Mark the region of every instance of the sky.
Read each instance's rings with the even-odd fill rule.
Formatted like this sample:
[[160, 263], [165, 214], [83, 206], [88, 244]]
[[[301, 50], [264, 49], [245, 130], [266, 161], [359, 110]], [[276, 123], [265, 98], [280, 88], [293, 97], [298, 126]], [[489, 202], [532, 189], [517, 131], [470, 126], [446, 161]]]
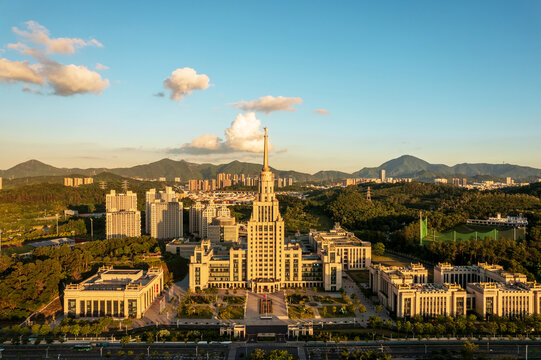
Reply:
[[316, 1], [173, 1], [169, 2], [131, 1], [0, 1], [0, 169], [5, 169], [34, 158], [57, 167], [124, 167], [170, 158], [197, 162], [224, 163], [233, 160], [261, 162], [263, 127], [267, 125], [271, 144], [270, 166], [313, 173], [319, 170], [353, 171], [374, 166], [407, 153], [431, 162], [452, 165], [465, 162], [510, 163], [541, 168], [541, 2], [535, 1]]

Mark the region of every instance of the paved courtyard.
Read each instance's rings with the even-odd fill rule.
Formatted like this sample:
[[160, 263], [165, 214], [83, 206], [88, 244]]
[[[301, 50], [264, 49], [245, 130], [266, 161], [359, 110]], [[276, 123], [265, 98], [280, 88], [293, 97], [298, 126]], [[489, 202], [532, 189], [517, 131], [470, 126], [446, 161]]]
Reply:
[[[354, 294], [366, 308], [366, 313], [360, 313], [358, 309], [355, 310], [355, 317], [322, 317], [317, 308], [322, 306], [321, 302], [314, 301], [314, 297], [319, 296], [341, 299], [341, 292], [314, 292], [311, 288], [284, 290], [267, 295], [272, 301], [273, 311], [271, 320], [261, 320], [259, 312], [259, 300], [263, 298], [263, 294], [258, 294], [244, 290], [234, 290], [219, 289], [217, 296], [247, 296], [245, 319], [221, 320], [216, 318], [216, 311], [211, 319], [177, 319], [177, 310], [181, 299], [185, 296], [188, 289], [188, 277], [176, 283], [161, 297], [156, 300], [147, 311], [144, 318], [135, 320], [133, 327], [164, 324], [189, 324], [187, 325], [229, 323], [234, 322], [238, 324], [255, 325], [283, 325], [295, 323], [311, 322], [317, 325], [355, 323], [366, 326], [371, 315], [379, 316], [383, 321], [392, 320], [386, 310], [376, 312], [376, 305], [366, 298], [353, 280], [348, 276], [343, 279], [343, 288], [350, 297]], [[303, 319], [289, 319], [285, 296], [296, 292], [311, 299], [305, 303], [306, 307], [311, 305], [314, 312], [313, 318]], [[335, 303], [336, 308], [342, 307], [342, 303]]]

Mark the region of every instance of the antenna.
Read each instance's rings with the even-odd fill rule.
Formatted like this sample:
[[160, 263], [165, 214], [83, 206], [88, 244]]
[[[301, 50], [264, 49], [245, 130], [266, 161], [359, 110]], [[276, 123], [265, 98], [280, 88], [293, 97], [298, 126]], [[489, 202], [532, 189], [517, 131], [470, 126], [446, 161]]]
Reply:
[[371, 199], [371, 187], [369, 186], [368, 185], [367, 190], [366, 198], [369, 202], [373, 201]]

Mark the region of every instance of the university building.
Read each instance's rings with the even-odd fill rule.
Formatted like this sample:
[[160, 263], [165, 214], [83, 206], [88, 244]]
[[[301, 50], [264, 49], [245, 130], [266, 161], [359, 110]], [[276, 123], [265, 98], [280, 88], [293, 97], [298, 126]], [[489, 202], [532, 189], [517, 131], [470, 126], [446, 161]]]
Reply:
[[331, 248], [335, 249], [342, 260], [344, 270], [358, 270], [368, 268], [371, 264], [371, 243], [358, 239], [353, 233], [348, 232], [341, 228], [339, 223], [336, 223], [333, 229], [327, 232], [310, 230], [309, 237], [309, 242], [318, 254], [323, 251], [327, 251]]
[[372, 291], [376, 293], [381, 303], [398, 317], [429, 316], [436, 316], [441, 315], [450, 316], [465, 315], [467, 310], [474, 311], [483, 318], [492, 314], [500, 316], [518, 316], [536, 314], [541, 314], [541, 285], [534, 282], [529, 282], [524, 274], [507, 272], [499, 265], [482, 263], [468, 266], [454, 266], [448, 263], [439, 263], [434, 269], [434, 283], [427, 283], [427, 271], [421, 264], [413, 264], [405, 268], [383, 266], [379, 264], [370, 266], [369, 280]]
[[69, 284], [64, 291], [64, 315], [69, 316], [93, 318], [107, 316], [118, 318], [141, 318], [156, 298], [163, 290], [164, 284], [163, 271], [162, 267], [153, 267], [146, 271], [138, 269], [115, 269], [106, 266], [100, 268], [97, 274], [78, 284]]
[[[350, 252], [353, 243], [342, 248], [337, 244], [333, 245], [331, 239], [319, 246], [313, 246], [313, 252], [308, 249], [309, 244], [298, 241], [286, 242], [284, 221], [279, 211], [279, 204], [274, 191], [275, 180], [268, 163], [268, 140], [267, 131], [265, 127], [264, 148], [264, 161], [258, 184], [259, 186], [257, 198], [253, 203], [252, 214], [246, 226], [247, 230], [246, 242], [234, 242], [224, 250], [205, 239], [195, 246], [189, 266], [189, 285], [191, 289], [198, 290], [211, 287], [226, 288], [245, 288], [257, 292], [271, 292], [290, 287], [321, 287], [328, 291], [336, 291], [342, 287], [342, 270], [366, 266], [370, 263], [370, 243], [357, 242], [355, 251]], [[203, 205], [194, 204], [194, 210], [190, 209], [190, 220], [194, 219], [194, 224], [190, 223], [191, 230], [199, 230], [195, 224]], [[340, 239], [345, 238], [349, 241], [354, 241], [352, 237], [340, 231]], [[324, 232], [320, 235], [314, 231], [313, 235], [314, 239], [324, 237]], [[212, 236], [214, 230], [211, 223], [207, 228]], [[349, 264], [350, 258], [356, 264]], [[346, 256], [348, 261], [344, 262], [343, 256]], [[315, 245], [319, 240], [313, 240]]]

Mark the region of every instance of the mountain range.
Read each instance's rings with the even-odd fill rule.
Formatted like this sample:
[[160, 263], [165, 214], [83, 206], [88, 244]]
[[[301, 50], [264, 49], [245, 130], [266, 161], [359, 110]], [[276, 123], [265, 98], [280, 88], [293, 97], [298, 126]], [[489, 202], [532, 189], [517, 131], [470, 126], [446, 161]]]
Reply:
[[[384, 163], [378, 167], [364, 168], [351, 174], [338, 171], [320, 171], [313, 174], [273, 169], [277, 177], [292, 177], [299, 181], [319, 181], [332, 179], [336, 180], [354, 177], [377, 178], [380, 170], [385, 169], [387, 177], [410, 177], [416, 180], [424, 181], [433, 179], [435, 177], [467, 177], [486, 176], [503, 178], [509, 176], [516, 180], [541, 178], [541, 169], [509, 164], [490, 164], [482, 163], [470, 164], [466, 163], [449, 166], [442, 164], [432, 164], [411, 155], [404, 155]], [[188, 162], [184, 160], [172, 160], [167, 158], [152, 163], [123, 168], [90, 168], [86, 169], [74, 168], [59, 168], [34, 160], [26, 161], [6, 170], [0, 170], [0, 177], [10, 179], [41, 176], [68, 176], [72, 175], [91, 176], [106, 172], [126, 177], [154, 178], [165, 177], [169, 180], [179, 176], [182, 180], [195, 179], [206, 179], [215, 178], [218, 173], [223, 173], [255, 175], [261, 171], [261, 164], [233, 161], [229, 163], [217, 165], [208, 163], [199, 164]]]

